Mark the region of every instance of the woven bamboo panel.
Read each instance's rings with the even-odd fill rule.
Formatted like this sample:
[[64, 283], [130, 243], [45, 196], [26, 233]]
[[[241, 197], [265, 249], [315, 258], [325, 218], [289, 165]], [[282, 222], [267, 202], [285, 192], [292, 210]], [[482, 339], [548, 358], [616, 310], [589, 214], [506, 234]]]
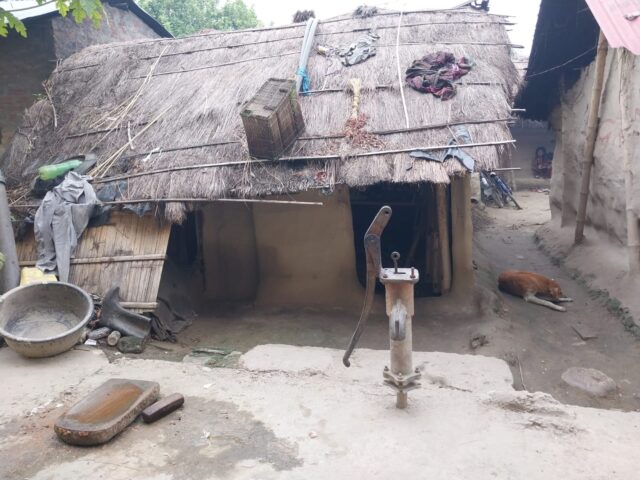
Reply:
[[[169, 224], [159, 224], [153, 216], [139, 217], [133, 214], [122, 212], [113, 212], [108, 225], [87, 229], [81, 238], [70, 268], [70, 282], [77, 285], [91, 293], [102, 296], [113, 286], [120, 286], [120, 293], [124, 306], [136, 311], [149, 311], [154, 310], [171, 228]], [[34, 237], [32, 231], [27, 237], [17, 244], [18, 255], [21, 266], [33, 266], [37, 257]]]

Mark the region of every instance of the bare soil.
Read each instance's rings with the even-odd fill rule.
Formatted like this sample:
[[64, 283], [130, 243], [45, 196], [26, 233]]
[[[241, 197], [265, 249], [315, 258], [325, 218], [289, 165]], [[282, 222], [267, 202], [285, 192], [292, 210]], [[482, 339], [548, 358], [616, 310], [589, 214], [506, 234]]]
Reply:
[[[567, 312], [563, 313], [529, 304], [518, 298], [504, 295], [504, 310], [500, 316], [510, 324], [507, 330], [499, 329], [493, 336], [493, 340], [481, 353], [502, 356], [509, 351], [516, 353], [522, 369], [522, 378], [518, 368], [513, 377], [523, 379], [527, 390], [548, 392], [562, 402], [587, 406], [636, 410], [640, 407], [640, 373], [636, 367], [640, 353], [640, 344], [637, 338], [625, 329], [620, 319], [609, 312], [597, 295], [593, 295], [586, 287], [575, 280], [572, 273], [551, 261], [537, 246], [534, 240], [535, 231], [550, 219], [548, 196], [543, 193], [519, 192], [517, 197], [524, 210], [486, 208], [483, 212], [485, 226], [476, 232], [476, 256], [491, 277], [506, 269], [528, 270], [556, 279], [561, 285], [565, 294], [575, 300], [567, 306]], [[564, 383], [560, 377], [568, 367], [596, 368], [614, 379], [618, 386], [618, 391], [607, 399], [597, 399], [586, 395]], [[575, 330], [594, 335], [598, 337], [584, 341]], [[514, 340], [510, 350], [506, 344], [507, 334]]]

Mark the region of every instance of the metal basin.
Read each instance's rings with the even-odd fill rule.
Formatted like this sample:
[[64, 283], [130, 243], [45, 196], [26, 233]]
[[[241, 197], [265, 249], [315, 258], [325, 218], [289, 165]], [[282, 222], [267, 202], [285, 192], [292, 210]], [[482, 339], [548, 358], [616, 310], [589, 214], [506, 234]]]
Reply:
[[77, 286], [59, 282], [52, 283], [38, 283], [15, 288], [0, 297], [0, 334], [11, 349], [27, 357], [44, 357], [56, 355], [72, 348], [80, 339], [83, 329], [90, 319], [93, 312], [93, 303], [89, 295]]

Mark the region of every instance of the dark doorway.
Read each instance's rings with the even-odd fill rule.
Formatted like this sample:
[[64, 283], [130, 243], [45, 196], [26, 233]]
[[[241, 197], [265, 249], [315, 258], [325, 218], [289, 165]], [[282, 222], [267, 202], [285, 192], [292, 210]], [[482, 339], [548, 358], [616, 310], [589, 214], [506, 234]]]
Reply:
[[[363, 241], [365, 233], [374, 217], [382, 206], [389, 205], [393, 211], [392, 217], [381, 238], [382, 252], [382, 263], [384, 267], [390, 267], [394, 264], [390, 258], [392, 251], [398, 251], [401, 255], [399, 267], [416, 267], [420, 273], [420, 280], [415, 289], [415, 295], [419, 297], [438, 296], [441, 292], [439, 269], [437, 264], [440, 260], [437, 238], [438, 227], [435, 189], [432, 184], [397, 184], [383, 183], [360, 189], [352, 188], [350, 192], [356, 256], [356, 267], [359, 280], [364, 285], [366, 278], [366, 265]], [[378, 282], [376, 289], [377, 293], [384, 293], [384, 287]]]
[[172, 225], [167, 251], [167, 255], [177, 266], [186, 267], [192, 267], [200, 257], [198, 236], [198, 212], [188, 212], [185, 221], [181, 224], [176, 224]]

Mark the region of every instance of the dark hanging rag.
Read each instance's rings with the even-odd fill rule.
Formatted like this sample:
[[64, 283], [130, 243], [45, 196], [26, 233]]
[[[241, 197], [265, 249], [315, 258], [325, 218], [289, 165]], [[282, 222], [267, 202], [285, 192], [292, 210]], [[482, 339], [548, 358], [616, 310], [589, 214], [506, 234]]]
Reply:
[[456, 145], [460, 145], [473, 142], [467, 128], [463, 124], [452, 128], [453, 137], [448, 144], [452, 146], [446, 150], [434, 151], [415, 150], [410, 153], [411, 157], [435, 161], [442, 163], [448, 158], [452, 157], [458, 159], [468, 171], [474, 172], [475, 161], [464, 149], [456, 148]]
[[457, 60], [452, 53], [439, 51], [425, 56], [422, 59], [414, 61], [410, 68], [406, 70], [406, 83], [414, 89], [424, 93], [430, 93], [443, 100], [447, 100], [455, 96], [456, 92], [454, 81], [467, 74], [472, 68], [473, 62], [464, 56]]
[[375, 30], [371, 30], [364, 36], [360, 37], [353, 43], [343, 47], [338, 50], [338, 55], [341, 61], [344, 66], [351, 66], [363, 62], [376, 54], [376, 43], [380, 37]]

